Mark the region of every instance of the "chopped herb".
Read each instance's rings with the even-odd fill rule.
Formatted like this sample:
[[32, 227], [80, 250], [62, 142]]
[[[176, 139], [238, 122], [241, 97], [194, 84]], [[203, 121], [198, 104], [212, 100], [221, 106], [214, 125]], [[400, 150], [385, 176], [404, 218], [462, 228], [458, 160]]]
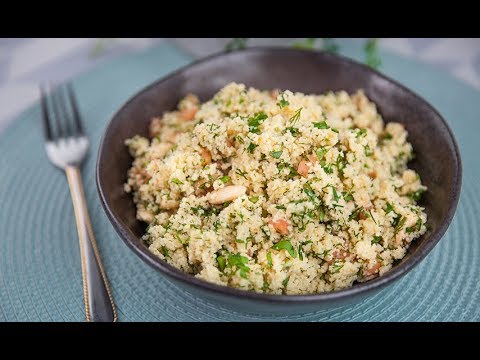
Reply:
[[267, 252], [266, 259], [267, 257], [267, 263], [270, 268], [272, 268], [273, 264], [272, 257], [270, 252]]
[[351, 201], [355, 198], [353, 198], [353, 193], [348, 193], [345, 191], [343, 191], [342, 194], [344, 198], [345, 201]]
[[240, 271], [240, 276], [243, 278], [247, 278], [247, 273], [250, 272], [250, 268], [246, 265], [248, 262], [248, 258], [238, 253], [234, 255], [230, 254], [228, 257], [228, 267], [232, 267], [236, 266]]
[[286, 240], [282, 240], [272, 246], [273, 249], [278, 250], [285, 250], [294, 258], [298, 257], [297, 256], [297, 253], [291, 243], [287, 238]]
[[334, 201], [337, 202], [339, 202], [337, 201], [341, 198], [340, 197], [337, 192], [335, 187], [331, 186], [333, 194]]
[[323, 209], [324, 208], [320, 206], [319, 209], [319, 220], [320, 222], [324, 222], [325, 218], [325, 213]]
[[299, 259], [303, 261], [303, 246], [313, 242], [310, 240], [307, 241], [305, 241], [300, 244], [299, 243], [298, 249]]
[[247, 151], [252, 154], [254, 151], [254, 150], [257, 146], [256, 144], [252, 143], [251, 142], [247, 148]]
[[295, 137], [299, 135], [300, 132], [298, 128], [294, 127], [287, 127], [285, 130], [286, 133], [287, 131], [291, 133], [291, 135]]
[[338, 134], [339, 132], [339, 130], [334, 128], [331, 128], [331, 132], [332, 131]]
[[213, 223], [214, 231], [217, 232], [218, 230], [221, 226], [221, 224], [219, 220], [217, 220]]
[[394, 137], [389, 133], [388, 132], [384, 134], [383, 137], [384, 140], [390, 140]]
[[386, 204], [386, 209], [384, 210], [386, 214], [390, 213], [392, 211], [395, 213], [394, 207], [388, 202]]
[[161, 247], [161, 252], [164, 256], [166, 258], [171, 258], [169, 254], [169, 250], [164, 246]]
[[422, 224], [423, 224], [421, 219], [419, 217], [416, 222], [415, 226], [411, 227], [407, 227], [406, 230], [407, 233], [411, 233], [416, 231], [420, 231], [421, 229]]
[[281, 156], [283, 152], [282, 150], [279, 151], [272, 151], [271, 150], [270, 155], [273, 157], [277, 159], [279, 159]]
[[361, 137], [366, 136], [367, 132], [366, 129], [358, 129], [356, 136], [356, 138], [357, 138]]
[[243, 138], [239, 135], [238, 134], [235, 138], [241, 143], [243, 144], [244, 142]]
[[333, 263], [331, 274], [333, 274], [337, 273], [344, 267], [344, 263], [340, 263], [340, 264], [335, 263], [334, 265]]
[[407, 218], [402, 216], [395, 226], [394, 233], [397, 234], [401, 229], [405, 223]]
[[288, 169], [289, 170], [288, 179], [293, 179], [298, 173], [296, 169], [294, 167], [287, 163], [282, 161], [277, 166], [279, 173], [284, 169]]
[[222, 272], [224, 271], [226, 264], [226, 262], [225, 257], [221, 256], [218, 256], [216, 260], [217, 260], [217, 263], [220, 270]]
[[257, 196], [253, 196], [249, 197], [250, 202], [255, 203], [253, 204], [257, 203], [258, 199], [259, 201], [259, 197]]
[[374, 223], [378, 225], [374, 217], [373, 216], [373, 215], [370, 209], [368, 211], [370, 216], [374, 222]]
[[241, 171], [243, 170], [237, 169], [235, 173], [240, 176], [244, 177], [246, 180], [246, 174], [248, 173]]
[[373, 151], [368, 145], [365, 145], [364, 148], [364, 152], [367, 157], [368, 157], [372, 156], [374, 152]]
[[277, 104], [281, 109], [284, 108], [284, 107], [289, 105], [289, 101], [286, 100], [284, 96], [284, 93], [281, 94], [281, 99]]
[[295, 113], [290, 119], [291, 123], [292, 126], [296, 124], [296, 123], [300, 118], [301, 112], [303, 108], [302, 107], [298, 109]]
[[208, 208], [203, 208], [202, 206], [199, 206], [195, 207], [191, 207], [192, 212], [196, 215], [205, 216], [210, 216], [213, 214], [218, 215], [219, 211], [218, 209], [214, 207]]
[[419, 189], [419, 190], [412, 192], [408, 193], [407, 196], [411, 198], [411, 199], [415, 201], [419, 201], [421, 199], [422, 195], [425, 191], [424, 189]]
[[223, 183], [225, 184], [231, 180], [230, 176], [226, 175], [224, 176], [223, 176], [219, 178], [222, 182]]
[[377, 244], [382, 240], [382, 236], [373, 236], [373, 240], [370, 242], [373, 244]]
[[290, 276], [288, 276], [282, 281], [282, 285], [285, 287], [287, 287], [289, 280]]
[[327, 165], [325, 160], [324, 162], [324, 160], [320, 162], [320, 164], [325, 172], [325, 173], [330, 174], [332, 174], [333, 173], [332, 164]]
[[329, 149], [324, 148], [326, 147], [322, 147], [318, 149], [317, 148], [316, 154], [319, 161], [321, 161], [325, 155], [329, 150]]
[[260, 132], [258, 128], [261, 123], [263, 123], [264, 120], [268, 118], [268, 117], [265, 113], [261, 112], [256, 114], [255, 115], [254, 117], [250, 117], [248, 120], [249, 131], [253, 133], [259, 134]]
[[319, 122], [313, 122], [314, 127], [320, 129], [328, 129], [330, 128], [326, 122], [327, 121], [323, 121]]
[[182, 185], [184, 183], [177, 178], [173, 178], [172, 181], [174, 183], [178, 185]]
[[304, 187], [303, 190], [305, 193], [310, 199], [310, 200], [314, 201], [318, 200], [318, 198], [314, 191], [310, 188], [308, 187]]
[[349, 221], [353, 219], [357, 220], [359, 219], [359, 215], [362, 214], [363, 217], [366, 218], [370, 215], [365, 211], [366, 210], [362, 207], [357, 207], [359, 208], [354, 209], [350, 216], [349, 217]]
[[276, 209], [286, 210], [286, 207], [282, 205], [276, 205], [276, 207], [275, 205]]

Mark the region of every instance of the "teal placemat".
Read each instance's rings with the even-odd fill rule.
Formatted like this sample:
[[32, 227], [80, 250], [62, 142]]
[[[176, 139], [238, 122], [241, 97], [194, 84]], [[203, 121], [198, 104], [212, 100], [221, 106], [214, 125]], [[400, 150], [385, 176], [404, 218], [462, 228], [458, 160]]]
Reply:
[[[152, 81], [191, 61], [190, 57], [166, 43], [147, 51], [122, 57], [81, 76], [74, 81], [92, 149], [83, 170], [85, 190], [93, 225], [118, 309], [120, 321], [179, 321], [292, 320], [327, 321], [480, 321], [480, 240], [479, 236], [480, 206], [480, 162], [476, 150], [480, 133], [480, 93], [438, 70], [386, 53], [382, 54], [383, 64], [382, 71], [403, 83], [426, 98], [447, 118], [461, 148], [464, 170], [462, 195], [455, 218], [443, 239], [420, 265], [392, 286], [354, 306], [337, 308], [295, 316], [272, 316], [234, 312], [182, 291], [144, 263], [126, 247], [116, 234], [101, 207], [95, 185], [95, 161], [100, 138], [111, 115], [132, 94]], [[80, 259], [74, 216], [65, 176], [48, 163], [42, 142], [39, 105], [35, 104], [23, 113], [0, 137], [0, 321], [84, 321]], [[351, 57], [362, 59], [361, 47], [354, 43], [342, 42], [342, 50]]]

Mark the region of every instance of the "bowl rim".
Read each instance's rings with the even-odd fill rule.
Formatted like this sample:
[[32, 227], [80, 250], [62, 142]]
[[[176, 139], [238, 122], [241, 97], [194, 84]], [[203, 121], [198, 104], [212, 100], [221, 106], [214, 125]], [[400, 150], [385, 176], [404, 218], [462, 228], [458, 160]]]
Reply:
[[[104, 130], [98, 150], [96, 165], [96, 185], [103, 209], [119, 236], [130, 249], [145, 262], [158, 271], [181, 282], [185, 282], [200, 290], [206, 290], [221, 295], [271, 303], [318, 303], [341, 299], [350, 298], [361, 293], [367, 293], [384, 287], [401, 277], [422, 261], [435, 246], [443, 236], [451, 223], [459, 201], [462, 182], [462, 163], [459, 148], [451, 129], [441, 114], [428, 102], [420, 95], [393, 79], [366, 65], [344, 56], [317, 50], [316, 51], [275, 46], [256, 46], [234, 51], [221, 51], [194, 61], [154, 81], [136, 92], [113, 114]], [[449, 136], [454, 148], [456, 170], [454, 174], [453, 189], [449, 206], [445, 219], [431, 235], [428, 243], [421, 247], [404, 262], [383, 275], [362, 283], [357, 283], [350, 287], [329, 292], [296, 295], [268, 294], [219, 285], [197, 278], [176, 268], [152, 254], [135, 236], [131, 236], [115, 216], [106, 199], [103, 188], [103, 183], [100, 177], [100, 169], [103, 159], [105, 141], [116, 118], [125, 108], [139, 96], [162, 83], [180, 74], [186, 70], [204, 63], [224, 57], [233, 57], [247, 53], [266, 53], [264, 52], [306, 53], [316, 57], [323, 57], [330, 61], [335, 61], [348, 65], [361, 68], [390, 83], [424, 103], [439, 119]]]

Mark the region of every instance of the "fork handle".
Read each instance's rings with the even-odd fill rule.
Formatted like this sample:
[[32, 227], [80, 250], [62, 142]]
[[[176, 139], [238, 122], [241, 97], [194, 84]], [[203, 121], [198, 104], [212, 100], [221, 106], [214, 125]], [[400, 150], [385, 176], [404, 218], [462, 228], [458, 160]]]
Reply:
[[74, 208], [78, 233], [81, 257], [84, 299], [87, 321], [102, 322], [111, 322], [117, 320], [117, 316], [116, 309], [104, 269], [101, 260], [96, 241], [93, 234], [85, 198], [80, 170], [78, 167], [68, 165], [65, 169], [68, 181]]

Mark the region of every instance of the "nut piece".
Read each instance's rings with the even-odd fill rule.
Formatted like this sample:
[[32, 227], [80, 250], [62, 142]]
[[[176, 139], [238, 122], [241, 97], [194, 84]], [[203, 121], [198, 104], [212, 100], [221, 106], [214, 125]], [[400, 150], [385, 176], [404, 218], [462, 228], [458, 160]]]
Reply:
[[205, 165], [210, 164], [212, 160], [212, 156], [209, 150], [205, 148], [202, 147], [201, 150], [200, 155], [202, 158], [203, 164]]
[[306, 177], [308, 176], [308, 173], [310, 169], [310, 167], [307, 162], [308, 161], [302, 160], [299, 164], [297, 171], [301, 176]]
[[175, 209], [179, 207], [179, 202], [175, 200], [162, 200], [160, 204], [160, 208], [164, 210], [170, 210]]
[[288, 223], [286, 220], [282, 219], [279, 219], [275, 221], [272, 220], [271, 223], [275, 230], [282, 235], [287, 235], [289, 231], [288, 228]]
[[207, 195], [207, 200], [212, 204], [221, 204], [226, 202], [231, 201], [246, 193], [246, 187], [241, 185], [232, 185], [213, 191]]

